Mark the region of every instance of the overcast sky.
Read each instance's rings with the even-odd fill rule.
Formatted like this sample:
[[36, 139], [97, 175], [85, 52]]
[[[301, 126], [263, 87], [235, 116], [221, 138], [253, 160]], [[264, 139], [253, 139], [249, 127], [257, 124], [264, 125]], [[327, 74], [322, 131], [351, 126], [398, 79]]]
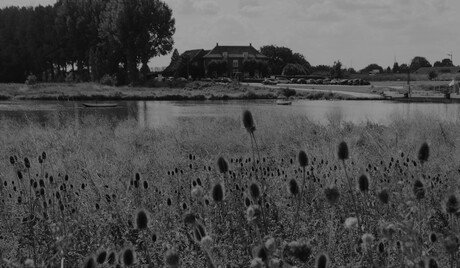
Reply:
[[[453, 52], [454, 65], [460, 65], [460, 33], [457, 29], [460, 22], [460, 0], [283, 0], [166, 0], [172, 9], [176, 21], [175, 46], [181, 54], [185, 50], [198, 48], [211, 49], [217, 42], [222, 45], [246, 45], [250, 43], [258, 49], [264, 45], [272, 44], [289, 47], [295, 52], [301, 53], [313, 65], [323, 64], [332, 65], [334, 61], [339, 60], [346, 66], [359, 70], [371, 63], [377, 63], [385, 68], [393, 65], [395, 59], [400, 64], [409, 62], [415, 56], [424, 56], [431, 62], [448, 57], [447, 54]], [[0, 0], [0, 7], [11, 5], [41, 5], [54, 4], [56, 0]], [[153, 58], [151, 66], [167, 66], [170, 60], [169, 56]]]

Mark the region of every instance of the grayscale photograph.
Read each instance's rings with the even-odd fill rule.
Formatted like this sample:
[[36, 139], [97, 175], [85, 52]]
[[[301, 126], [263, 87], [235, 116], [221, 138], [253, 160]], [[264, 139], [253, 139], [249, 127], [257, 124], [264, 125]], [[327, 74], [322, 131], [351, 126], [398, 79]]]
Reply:
[[387, 268], [460, 268], [460, 0], [31, 0], [0, 0], [0, 268]]

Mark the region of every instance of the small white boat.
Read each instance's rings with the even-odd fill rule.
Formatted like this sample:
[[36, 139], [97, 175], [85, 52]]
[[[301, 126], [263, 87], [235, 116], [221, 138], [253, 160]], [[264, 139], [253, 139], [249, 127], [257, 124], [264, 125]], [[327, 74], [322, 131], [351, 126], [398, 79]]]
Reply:
[[278, 105], [291, 105], [292, 103], [291, 101], [287, 100], [277, 100], [276, 103]]
[[83, 106], [87, 107], [96, 108], [104, 108], [115, 107], [119, 105], [116, 103], [83, 103]]

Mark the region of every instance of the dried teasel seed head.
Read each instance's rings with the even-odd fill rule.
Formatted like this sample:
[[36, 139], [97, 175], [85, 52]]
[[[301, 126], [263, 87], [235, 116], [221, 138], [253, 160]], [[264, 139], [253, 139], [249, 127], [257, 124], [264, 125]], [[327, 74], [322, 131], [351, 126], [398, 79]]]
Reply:
[[308, 158], [306, 153], [304, 153], [306, 152], [302, 150], [300, 151], [299, 152], [298, 157], [299, 165], [302, 167], [306, 167], [308, 164]]
[[106, 262], [107, 258], [107, 251], [103, 250], [104, 251], [100, 251], [97, 255], [96, 260], [98, 264], [102, 264]]
[[15, 164], [15, 160], [14, 156], [10, 156], [9, 161], [10, 159], [10, 164], [13, 165]]
[[226, 160], [222, 157], [219, 157], [217, 162], [220, 173], [227, 173], [228, 171], [228, 164]]
[[147, 229], [148, 225], [148, 221], [149, 221], [147, 212], [145, 210], [141, 209], [136, 214], [136, 218], [135, 220], [137, 229], [142, 230]]
[[289, 192], [290, 194], [296, 196], [298, 193], [299, 195], [299, 187], [297, 182], [294, 178], [289, 181], [289, 188], [288, 186]]
[[422, 164], [428, 160], [429, 156], [429, 147], [427, 143], [425, 141], [421, 146], [418, 153], [418, 158], [419, 160]]
[[96, 262], [93, 257], [89, 257], [88, 260], [87, 258], [84, 264], [84, 268], [96, 268]]
[[180, 258], [178, 253], [175, 250], [171, 249], [167, 251], [165, 255], [165, 263], [170, 267], [179, 267]]
[[339, 144], [338, 149], [338, 156], [339, 160], [345, 160], [349, 158], [349, 152], [347, 143], [344, 141], [343, 141]]
[[444, 242], [445, 250], [446, 248], [447, 253], [452, 254], [456, 253], [458, 251], [459, 245], [459, 239], [455, 235], [451, 235], [447, 237]]
[[185, 214], [184, 219], [184, 223], [190, 225], [192, 225], [196, 223], [196, 215], [194, 213], [190, 212], [189, 212]]
[[123, 251], [122, 256], [122, 261], [125, 266], [132, 266], [135, 262], [135, 255], [134, 251], [130, 248], [127, 248]]
[[26, 157], [24, 159], [24, 164], [26, 168], [30, 168], [31, 167], [29, 159]]
[[389, 200], [389, 194], [387, 189], [385, 188], [383, 189], [381, 189], [377, 194], [378, 199], [384, 204], [388, 204]]
[[253, 133], [256, 129], [252, 114], [250, 111], [246, 110], [243, 113], [243, 124], [246, 129], [249, 133]]
[[417, 200], [420, 200], [424, 198], [425, 196], [425, 191], [423, 183], [419, 180], [417, 179], [414, 183], [413, 191], [415, 196]]
[[259, 198], [260, 196], [260, 189], [257, 183], [256, 182], [252, 182], [250, 186], [249, 187], [249, 192], [252, 199], [255, 200]]
[[318, 256], [316, 263], [316, 268], [327, 268], [329, 265], [329, 258], [327, 254], [325, 253], [324, 253]]
[[459, 211], [460, 207], [460, 205], [457, 196], [454, 194], [450, 194], [452, 195], [449, 195], [445, 204], [445, 208], [447, 213], [450, 214], [455, 214]]
[[212, 197], [214, 201], [215, 202], [217, 203], [222, 201], [224, 197], [224, 191], [223, 187], [221, 183], [218, 183], [213, 187], [212, 192]]
[[429, 237], [429, 241], [432, 243], [436, 243], [437, 241], [437, 237], [436, 233], [430, 233]]
[[107, 258], [107, 262], [110, 266], [111, 265], [117, 262], [116, 254], [113, 250], [112, 252], [110, 252]]
[[368, 192], [369, 190], [369, 179], [367, 175], [363, 174], [358, 178], [358, 182], [359, 190], [362, 192]]
[[324, 193], [327, 200], [331, 205], [335, 205], [337, 202], [340, 196], [340, 194], [336, 186], [329, 186], [324, 189]]
[[437, 268], [439, 267], [437, 262], [434, 258], [430, 258], [428, 262], [428, 268]]

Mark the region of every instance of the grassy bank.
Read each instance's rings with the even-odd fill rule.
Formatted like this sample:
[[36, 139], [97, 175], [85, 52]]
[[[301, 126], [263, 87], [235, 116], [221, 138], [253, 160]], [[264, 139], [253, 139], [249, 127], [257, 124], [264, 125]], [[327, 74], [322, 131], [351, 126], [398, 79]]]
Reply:
[[[192, 82], [180, 87], [157, 87], [153, 88], [145, 87], [118, 87], [106, 86], [90, 83], [84, 83], [74, 84], [70, 83], [50, 84], [38, 84], [33, 86], [29, 86], [21, 84], [0, 84], [0, 100], [73, 100], [77, 101], [92, 100], [105, 100], [109, 101], [132, 100], [216, 100], [239, 99], [273, 99], [286, 97], [281, 90], [270, 88], [244, 85], [233, 83], [227, 84], [223, 84], [203, 82]], [[351, 98], [340, 94], [329, 94], [314, 92], [300, 94], [296, 97], [311, 99], [344, 99]]]
[[[136, 266], [147, 263], [162, 267], [178, 256], [181, 267], [200, 267], [226, 265], [233, 267], [248, 267], [252, 264], [284, 263], [280, 267], [314, 267], [316, 257], [325, 252], [332, 266], [370, 267], [373, 263], [382, 267], [401, 267], [434, 258], [441, 268], [457, 261], [458, 221], [445, 211], [446, 197], [458, 190], [459, 124], [441, 122], [431, 117], [403, 120], [395, 116], [387, 127], [369, 123], [358, 125], [332, 120], [327, 125], [318, 125], [303, 117], [287, 117], [255, 113], [254, 117], [256, 126], [254, 134], [258, 149], [253, 153], [250, 135], [243, 126], [240, 114], [222, 118], [184, 118], [177, 126], [151, 130], [137, 128], [137, 121], [126, 121], [116, 125], [95, 117], [86, 117], [77, 128], [73, 123], [43, 126], [6, 121], [0, 123], [0, 155], [1, 203], [0, 250], [3, 262], [18, 265], [33, 257], [38, 267], [56, 266], [65, 258], [65, 267], [82, 267], [84, 262], [101, 256], [101, 252], [115, 252], [117, 257], [134, 250]], [[419, 147], [426, 140], [431, 148], [428, 160], [422, 164], [418, 158]], [[338, 160], [337, 148], [340, 141], [347, 141], [350, 159]], [[370, 179], [368, 191], [360, 191], [356, 180], [363, 173]], [[296, 158], [300, 150], [304, 150], [308, 158], [305, 175]], [[414, 194], [415, 180], [421, 180], [424, 195]], [[229, 170], [217, 165], [217, 159], [222, 156], [226, 160]], [[217, 184], [224, 185], [224, 200], [220, 201]], [[339, 203], [330, 198], [331, 189], [338, 191]], [[149, 217], [146, 229], [142, 216], [145, 211]], [[382, 196], [385, 190], [389, 195], [388, 200]]]

